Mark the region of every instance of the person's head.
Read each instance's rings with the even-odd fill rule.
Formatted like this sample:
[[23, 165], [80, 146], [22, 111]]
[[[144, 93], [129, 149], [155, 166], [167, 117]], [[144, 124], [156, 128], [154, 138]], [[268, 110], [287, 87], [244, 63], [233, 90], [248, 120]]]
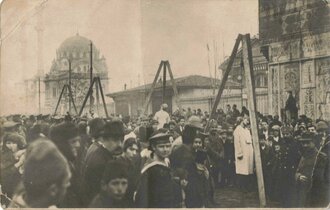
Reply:
[[261, 127], [264, 131], [268, 131], [269, 126], [267, 121], [262, 121], [261, 123]]
[[192, 145], [195, 150], [202, 149], [203, 147], [203, 139], [202, 141], [203, 137], [199, 134], [197, 135], [196, 136], [193, 141], [193, 145]]
[[123, 146], [124, 155], [128, 158], [130, 159], [135, 157], [137, 154], [138, 156], [139, 148], [138, 144], [135, 138], [129, 138], [125, 140]]
[[308, 126], [307, 129], [308, 132], [315, 135], [317, 134], [316, 127], [316, 126], [312, 124]]
[[104, 125], [102, 133], [102, 139], [101, 141], [103, 145], [108, 151], [114, 155], [120, 155], [122, 152], [122, 143], [124, 139], [125, 132], [123, 123], [119, 120], [113, 120], [115, 121], [108, 122]]
[[2, 150], [5, 151], [10, 151], [13, 153], [17, 152], [17, 151], [22, 149], [26, 146], [26, 142], [24, 138], [20, 135], [16, 133], [7, 133], [9, 134], [5, 134], [3, 138], [3, 145]]
[[324, 134], [328, 134], [329, 132], [329, 126], [325, 121], [321, 120], [320, 122], [319, 120], [316, 124], [316, 127], [317, 133]]
[[293, 131], [294, 130], [290, 127], [282, 127], [281, 130], [283, 137], [287, 138], [292, 137]]
[[237, 105], [235, 104], [233, 104], [233, 108], [232, 106], [233, 110], [235, 110], [237, 109]]
[[169, 125], [169, 130], [172, 131], [174, 130], [176, 126], [176, 122], [173, 120], [172, 120], [168, 123]]
[[222, 128], [219, 132], [220, 136], [223, 140], [226, 140], [227, 138], [227, 130], [223, 129]]
[[203, 129], [202, 123], [200, 118], [196, 116], [191, 116], [188, 120], [186, 124], [182, 135], [182, 139], [184, 144], [192, 144], [193, 139], [194, 139], [197, 134], [198, 131]]
[[279, 137], [280, 135], [280, 126], [279, 125], [276, 125], [272, 126], [272, 133], [274, 137]]
[[168, 109], [168, 105], [165, 103], [161, 105], [161, 110], [167, 111], [166, 110]]
[[279, 115], [275, 115], [274, 117], [274, 121], [279, 121]]
[[89, 134], [92, 138], [96, 139], [100, 137], [102, 133], [102, 130], [105, 124], [105, 121], [103, 119], [99, 118], [93, 118], [95, 119], [91, 119], [88, 123], [89, 130]]
[[244, 127], [248, 126], [249, 124], [249, 117], [246, 115], [242, 116], [244, 117], [238, 117], [237, 120], [237, 124], [239, 124]]
[[156, 131], [158, 129], [159, 123], [158, 121], [153, 119], [152, 121], [151, 119], [151, 125], [153, 129], [153, 131]]
[[227, 111], [231, 109], [231, 105], [229, 104], [227, 104], [226, 107]]
[[161, 160], [163, 160], [166, 158], [168, 158], [171, 153], [171, 145], [170, 138], [171, 136], [165, 132], [159, 131], [159, 132], [153, 135], [149, 140], [150, 148], [152, 152], [155, 157]]
[[311, 151], [315, 149], [315, 145], [313, 139], [313, 135], [308, 133], [304, 133], [304, 135], [303, 133], [299, 139], [299, 141], [302, 147], [302, 152], [305, 153]]
[[78, 156], [78, 155], [80, 148], [80, 140], [81, 140], [78, 132], [78, 128], [74, 123], [70, 122], [64, 122], [62, 123], [57, 125], [51, 128], [49, 135], [50, 138], [55, 144], [66, 158], [70, 161], [74, 161]]
[[109, 162], [108, 162], [105, 168], [101, 182], [101, 193], [103, 194], [111, 200], [119, 201], [123, 199], [125, 196], [128, 186], [128, 165], [124, 162], [120, 160], [113, 160]]
[[179, 124], [180, 126], [184, 126], [185, 124], [185, 118], [183, 117], [182, 116], [179, 120]]
[[67, 160], [58, 149], [50, 140], [44, 139], [40, 139], [31, 143], [28, 147], [26, 153], [26, 157], [24, 165], [24, 171], [22, 179], [25, 191], [26, 191], [26, 201], [28, 205], [34, 208], [45, 208], [60, 203], [64, 197], [67, 189], [70, 185], [71, 174]]

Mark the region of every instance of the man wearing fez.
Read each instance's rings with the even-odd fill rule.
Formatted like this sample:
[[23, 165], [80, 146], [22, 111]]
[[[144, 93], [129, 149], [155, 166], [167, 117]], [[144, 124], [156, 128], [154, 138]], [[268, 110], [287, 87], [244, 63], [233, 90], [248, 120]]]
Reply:
[[100, 190], [101, 183], [101, 179], [105, 168], [108, 161], [113, 159], [121, 154], [122, 154], [122, 142], [124, 138], [124, 127], [122, 122], [118, 120], [114, 120], [105, 124], [101, 132], [100, 137], [98, 143], [99, 146], [93, 151], [87, 154], [85, 161], [85, 167], [82, 174], [83, 178], [84, 186], [84, 200], [87, 206], [91, 200]]
[[180, 194], [181, 190], [180, 185], [175, 182], [171, 175], [171, 171], [169, 167], [169, 162], [168, 158], [171, 153], [170, 135], [163, 132], [158, 132], [149, 139], [150, 145], [149, 149], [152, 151], [151, 157], [144, 166], [141, 171], [141, 178], [138, 185], [137, 190], [134, 197], [136, 207], [143, 208], [171, 208], [178, 207], [181, 201], [176, 195]]
[[301, 136], [299, 140], [302, 146], [302, 157], [300, 161], [295, 175], [297, 188], [297, 207], [325, 207], [329, 205], [329, 178], [327, 175], [326, 166], [328, 162], [328, 157], [321, 151], [316, 149], [315, 144], [313, 140], [313, 135], [306, 133]]
[[251, 175], [253, 175], [254, 163], [254, 158], [252, 141], [252, 137], [249, 129], [248, 128], [249, 122], [249, 118], [246, 114], [244, 117], [238, 117], [237, 120], [238, 125], [234, 131], [234, 141], [235, 153], [236, 169], [236, 173], [238, 176], [238, 180], [241, 188], [245, 191], [247, 191], [251, 189], [249, 187], [251, 183]]
[[51, 141], [43, 139], [41, 140], [37, 140], [30, 144], [26, 152], [26, 158], [24, 167], [23, 184], [17, 191], [9, 207], [12, 208], [48, 208], [60, 204], [66, 193], [66, 189], [70, 186], [70, 181], [71, 175], [67, 160], [65, 158]]

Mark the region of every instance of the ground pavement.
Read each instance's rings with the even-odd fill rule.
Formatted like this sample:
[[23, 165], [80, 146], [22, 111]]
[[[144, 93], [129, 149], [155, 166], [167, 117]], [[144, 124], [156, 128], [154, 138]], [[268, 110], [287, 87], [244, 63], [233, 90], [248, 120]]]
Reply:
[[[258, 192], [256, 191], [247, 193], [243, 193], [236, 187], [221, 187], [223, 188], [216, 189], [215, 196], [215, 201], [218, 203], [214, 206], [212, 207], [221, 208], [246, 208], [250, 207], [251, 208], [260, 207], [259, 204]], [[280, 207], [279, 203], [275, 202], [267, 201], [267, 206], [265, 207], [271, 207], [276, 208]]]

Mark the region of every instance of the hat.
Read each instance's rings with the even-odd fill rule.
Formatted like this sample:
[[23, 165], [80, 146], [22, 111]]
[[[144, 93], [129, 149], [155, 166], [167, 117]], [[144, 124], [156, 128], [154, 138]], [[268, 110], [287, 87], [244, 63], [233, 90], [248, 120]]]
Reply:
[[28, 196], [37, 197], [41, 195], [45, 192], [47, 188], [53, 184], [61, 182], [69, 170], [68, 162], [55, 145], [50, 140], [40, 139], [42, 140], [37, 140], [31, 143], [27, 149], [25, 163], [24, 162], [23, 184]]
[[187, 125], [195, 128], [202, 129], [203, 129], [202, 122], [201, 124], [201, 119], [199, 117], [195, 116], [191, 116], [188, 120], [186, 124]]
[[273, 125], [272, 128], [272, 130], [276, 130], [280, 131], [280, 126], [278, 125]]
[[165, 103], [160, 106], [163, 108], [168, 108], [168, 105]]
[[283, 126], [281, 130], [283, 134], [288, 133], [292, 133], [293, 132], [293, 128], [286, 126], [284, 128]]
[[103, 130], [104, 124], [105, 126], [105, 121], [103, 119], [99, 118], [95, 118], [93, 119], [88, 122], [89, 128], [89, 132], [91, 136], [92, 137], [96, 138], [100, 136]]
[[150, 136], [149, 141], [150, 145], [153, 145], [163, 143], [169, 143], [170, 141], [171, 134], [170, 136], [170, 134], [161, 132], [162, 133], [157, 133], [151, 137]]
[[6, 128], [12, 128], [18, 125], [19, 123], [12, 121], [6, 121], [5, 123], [4, 121], [3, 127]]
[[156, 120], [154, 118], [151, 122], [151, 125], [158, 125], [160, 123]]
[[174, 120], [170, 120], [168, 124], [171, 125], [171, 124], [175, 126], [176, 126], [176, 122]]
[[124, 137], [125, 133], [124, 127], [122, 122], [118, 120], [113, 120], [115, 121], [108, 122], [104, 125], [103, 130], [102, 136], [105, 137]]
[[313, 135], [309, 133], [303, 133], [302, 135], [298, 140], [302, 142], [305, 141], [313, 141]]
[[227, 133], [227, 130], [223, 129], [220, 129], [219, 132], [219, 134]]
[[316, 130], [318, 131], [325, 130], [329, 129], [329, 127], [326, 122], [322, 121], [319, 121], [316, 125]]
[[103, 171], [102, 181], [106, 183], [106, 185], [110, 181], [117, 178], [128, 178], [128, 164], [122, 160], [110, 160], [106, 165], [104, 172]]
[[79, 136], [78, 132], [78, 128], [75, 123], [69, 122], [63, 122], [51, 128], [50, 133], [50, 138], [55, 142], [60, 142], [67, 141], [75, 137]]

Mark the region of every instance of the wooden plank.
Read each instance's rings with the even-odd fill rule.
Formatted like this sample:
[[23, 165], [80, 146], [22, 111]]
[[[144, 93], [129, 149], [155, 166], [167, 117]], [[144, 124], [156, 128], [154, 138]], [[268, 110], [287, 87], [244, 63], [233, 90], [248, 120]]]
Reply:
[[178, 92], [178, 91], [175, 80], [174, 79], [174, 78], [170, 65], [169, 61], [166, 61], [166, 65], [168, 68], [169, 73], [171, 81], [172, 86], [174, 93], [175, 98], [177, 106], [178, 106], [179, 110], [181, 110], [181, 105], [180, 98]]
[[144, 105], [144, 114], [147, 114], [148, 108], [148, 106], [150, 102], [151, 97], [158, 79], [159, 75], [164, 64], [164, 60], [163, 62], [162, 60], [157, 71], [156, 75], [152, 84], [152, 86], [150, 92], [148, 94], [146, 101]]
[[[210, 119], [215, 119], [215, 115], [220, 99], [222, 94], [225, 87], [225, 84], [227, 80], [233, 64], [234, 60], [236, 56], [239, 45], [242, 38], [242, 36], [240, 33], [237, 38], [231, 55], [229, 59], [228, 66], [227, 64], [226, 70], [221, 81], [220, 87], [219, 88], [218, 93], [212, 107], [211, 116], [210, 114]], [[207, 126], [206, 129], [207, 131], [209, 126]]]
[[255, 160], [257, 176], [257, 179], [259, 195], [260, 206], [265, 208], [266, 202], [263, 176], [261, 159], [260, 150], [259, 144], [258, 129], [256, 114], [257, 107], [256, 106], [256, 98], [254, 76], [253, 68], [252, 51], [250, 40], [250, 34], [243, 35], [242, 46], [243, 61], [245, 74], [247, 91], [248, 99], [248, 104], [250, 116], [250, 122], [252, 134], [253, 143]]

